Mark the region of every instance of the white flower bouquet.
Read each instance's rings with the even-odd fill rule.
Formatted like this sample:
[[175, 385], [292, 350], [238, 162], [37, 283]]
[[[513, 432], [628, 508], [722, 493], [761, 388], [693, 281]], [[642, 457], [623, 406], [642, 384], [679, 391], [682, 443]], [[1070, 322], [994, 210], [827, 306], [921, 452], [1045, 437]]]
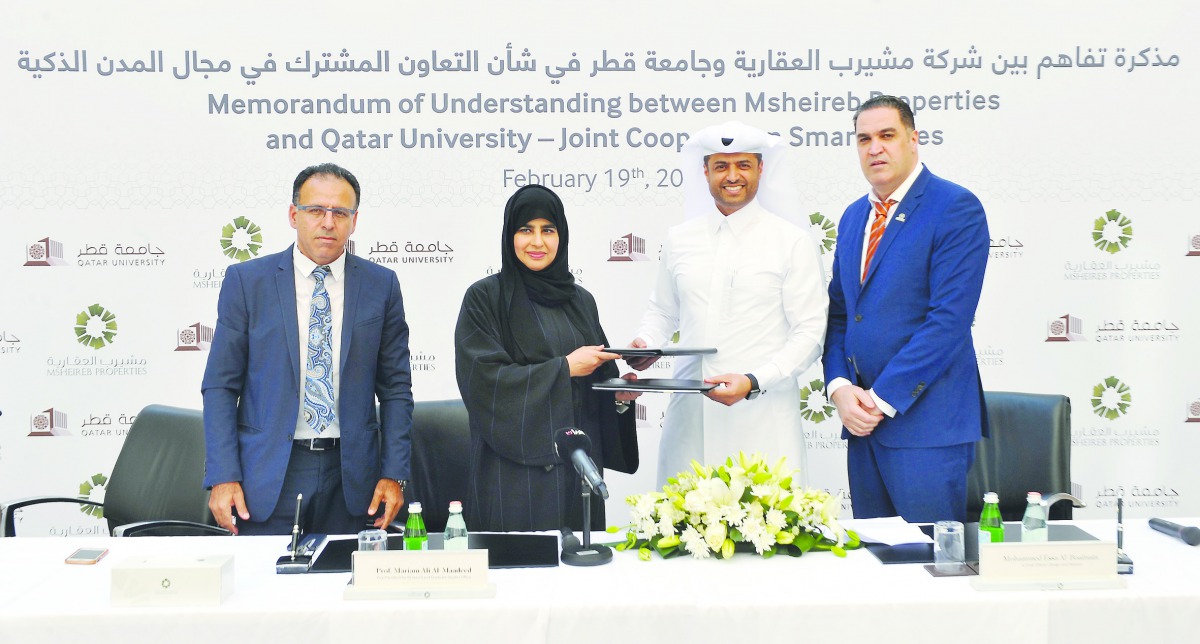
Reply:
[[616, 545], [618, 550], [637, 549], [640, 559], [649, 560], [654, 550], [664, 559], [688, 553], [699, 560], [716, 555], [727, 559], [737, 551], [753, 550], [766, 558], [782, 552], [795, 557], [811, 550], [828, 550], [844, 558], [846, 550], [861, 546], [857, 535], [841, 528], [837, 520], [840, 510], [840, 499], [824, 491], [792, 485], [793, 470], [785, 468], [785, 458], [770, 468], [762, 455], [739, 454], [737, 460], [729, 457], [723, 466], [706, 466], [693, 461], [691, 470], [668, 480], [662, 491], [630, 496], [625, 500], [632, 508], [632, 524], [627, 528], [626, 541]]

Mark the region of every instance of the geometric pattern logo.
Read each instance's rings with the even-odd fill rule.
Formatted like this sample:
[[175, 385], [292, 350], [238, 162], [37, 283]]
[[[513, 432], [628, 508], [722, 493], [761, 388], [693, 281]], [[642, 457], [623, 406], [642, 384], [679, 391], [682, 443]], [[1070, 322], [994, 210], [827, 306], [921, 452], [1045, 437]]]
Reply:
[[223, 227], [220, 242], [223, 254], [227, 257], [242, 262], [257, 256], [262, 246], [263, 240], [260, 227], [244, 217], [238, 217], [233, 221]]
[[29, 436], [37, 436], [41, 437], [70, 435], [67, 429], [67, 415], [63, 412], [51, 408], [31, 415]]
[[1098, 416], [1111, 420], [1115, 419], [1127, 413], [1131, 403], [1131, 391], [1129, 387], [1114, 376], [1110, 376], [1094, 387], [1091, 402], [1094, 413]]
[[99, 350], [111, 344], [117, 335], [116, 315], [97, 303], [92, 305], [77, 315], [76, 322], [74, 329], [78, 342], [86, 346]]
[[1068, 314], [1057, 318], [1054, 318], [1048, 321], [1046, 342], [1081, 341], [1086, 339], [1082, 334], [1082, 319]]
[[108, 479], [101, 473], [97, 473], [79, 485], [79, 497], [91, 501], [96, 504], [81, 504], [80, 511], [85, 514], [101, 520], [104, 517], [103, 506], [98, 504], [103, 504], [105, 496], [105, 489]]
[[1197, 397], [1188, 403], [1187, 410], [1187, 417], [1185, 422], [1195, 422], [1200, 423], [1200, 397]]
[[1188, 243], [1188, 249], [1187, 256], [1200, 256], [1200, 232], [1198, 232], [1189, 236]]
[[837, 237], [837, 230], [833, 222], [822, 215], [818, 212], [814, 212], [809, 216], [810, 226], [810, 233], [813, 234], [817, 242], [820, 246], [820, 251], [822, 255], [832, 252], [835, 249]]
[[348, 238], [344, 246], [344, 250], [346, 254], [351, 255], [355, 255], [355, 242]]
[[612, 240], [610, 244], [610, 258], [606, 261], [646, 261], [649, 259], [645, 252], [646, 248], [646, 243], [644, 239], [631, 233]]
[[825, 394], [825, 382], [820, 379], [815, 379], [802, 388], [800, 392], [801, 401], [800, 406], [802, 418], [806, 420], [819, 423], [831, 417], [835, 411], [835, 407], [831, 405]]
[[1092, 234], [1094, 245], [1099, 249], [1114, 254], [1128, 247], [1133, 235], [1132, 221], [1115, 209], [1107, 211], [1105, 215], [1095, 220]]
[[208, 350], [211, 344], [214, 334], [214, 329], [198, 322], [189, 326], [179, 329], [177, 335], [177, 346], [175, 351], [201, 351]]
[[44, 238], [31, 244], [26, 247], [27, 260], [23, 266], [62, 266], [67, 265], [64, 255], [63, 245], [48, 238]]

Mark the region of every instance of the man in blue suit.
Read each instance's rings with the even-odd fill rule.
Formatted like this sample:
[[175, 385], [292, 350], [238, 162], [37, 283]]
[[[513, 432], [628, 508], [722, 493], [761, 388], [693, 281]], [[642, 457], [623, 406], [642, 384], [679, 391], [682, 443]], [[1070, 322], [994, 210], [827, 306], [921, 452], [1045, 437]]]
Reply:
[[352, 534], [369, 526], [387, 527], [404, 503], [403, 492], [410, 471], [412, 400], [407, 326], [396, 273], [343, 251], [356, 226], [360, 186], [353, 174], [331, 163], [306, 168], [295, 178], [288, 220], [297, 233], [296, 244], [285, 251], [228, 267], [219, 296], [217, 325], [202, 385], [206, 439], [206, 486], [211, 486], [210, 508], [219, 525], [240, 534], [287, 534], [292, 530], [297, 494], [303, 494], [301, 528], [313, 533]]
[[872, 191], [849, 206], [842, 215], [830, 287], [830, 308], [823, 363], [829, 397], [837, 407], [848, 443], [848, 475], [855, 518], [902, 515], [909, 522], [966, 521], [966, 476], [974, 456], [974, 443], [987, 432], [983, 393], [970, 332], [988, 259], [989, 237], [983, 206], [970, 191], [933, 175], [918, 160], [918, 135], [909, 105], [892, 96], [879, 96], [863, 103], [854, 116], [858, 154]]

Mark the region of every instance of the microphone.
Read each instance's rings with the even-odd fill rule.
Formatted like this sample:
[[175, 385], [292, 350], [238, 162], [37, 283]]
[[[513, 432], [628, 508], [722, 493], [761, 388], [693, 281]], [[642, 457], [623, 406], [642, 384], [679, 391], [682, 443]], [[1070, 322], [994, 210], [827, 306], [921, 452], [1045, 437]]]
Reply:
[[1177, 538], [1190, 546], [1195, 546], [1200, 545], [1200, 528], [1192, 526], [1183, 526], [1163, 519], [1155, 518], [1150, 518], [1149, 523], [1150, 527], [1157, 531], [1164, 533]]
[[598, 494], [604, 499], [608, 499], [609, 493], [597, 466], [588, 454], [591, 448], [591, 442], [588, 436], [581, 430], [574, 428], [563, 428], [555, 431], [554, 443], [556, 455], [561, 462], [565, 463], [569, 460], [574, 466], [577, 471]]
[[568, 527], [564, 527], [560, 529], [562, 550], [565, 552], [572, 552], [577, 551], [581, 548], [581, 544], [579, 540], [574, 534], [572, 530]]

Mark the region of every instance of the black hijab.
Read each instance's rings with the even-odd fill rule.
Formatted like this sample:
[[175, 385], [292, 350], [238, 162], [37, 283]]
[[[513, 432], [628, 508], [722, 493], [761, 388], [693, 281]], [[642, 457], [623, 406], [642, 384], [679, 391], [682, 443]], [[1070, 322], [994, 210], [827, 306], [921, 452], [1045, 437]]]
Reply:
[[[562, 308], [571, 322], [590, 344], [602, 344], [602, 332], [583, 310], [583, 304], [568, 265], [569, 231], [562, 202], [554, 192], [543, 186], [534, 184], [520, 188], [509, 199], [505, 208], [502, 240], [502, 269], [500, 275], [503, 302], [507, 304], [504, 334], [506, 347], [516, 359], [529, 362], [539, 362], [552, 358], [536, 320], [531, 301], [545, 307]], [[557, 228], [559, 243], [554, 260], [542, 271], [534, 271], [525, 266], [516, 255], [514, 239], [519, 228], [536, 219], [546, 219]]]

